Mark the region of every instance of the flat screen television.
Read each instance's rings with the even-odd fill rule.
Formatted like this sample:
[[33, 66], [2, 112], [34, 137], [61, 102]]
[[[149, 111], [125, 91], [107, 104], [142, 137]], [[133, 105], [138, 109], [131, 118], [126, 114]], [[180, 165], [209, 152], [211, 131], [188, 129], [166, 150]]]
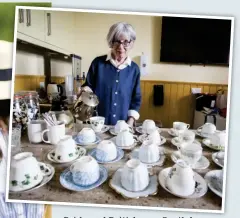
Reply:
[[162, 17], [161, 49], [160, 52], [160, 62], [183, 63], [188, 64], [221, 65], [229, 65], [229, 58], [231, 35], [231, 20], [216, 19], [198, 18], [172, 17]]

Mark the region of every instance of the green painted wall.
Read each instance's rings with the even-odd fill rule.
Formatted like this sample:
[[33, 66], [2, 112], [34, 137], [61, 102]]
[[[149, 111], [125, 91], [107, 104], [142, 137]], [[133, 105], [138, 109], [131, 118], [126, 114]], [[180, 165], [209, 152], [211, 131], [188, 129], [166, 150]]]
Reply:
[[15, 6], [25, 6], [44, 7], [51, 7], [51, 2], [47, 3], [24, 3], [18, 2], [16, 3], [0, 3], [0, 40], [3, 40], [13, 42], [14, 36], [14, 30], [15, 12]]

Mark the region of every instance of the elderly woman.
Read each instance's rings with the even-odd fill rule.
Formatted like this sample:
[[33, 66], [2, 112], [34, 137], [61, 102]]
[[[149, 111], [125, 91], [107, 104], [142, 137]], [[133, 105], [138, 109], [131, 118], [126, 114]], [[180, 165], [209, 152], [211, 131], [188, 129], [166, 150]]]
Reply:
[[133, 62], [129, 56], [129, 52], [132, 48], [136, 39], [136, 34], [133, 28], [130, 24], [124, 22], [120, 22], [111, 26], [107, 35], [107, 41], [111, 51], [106, 55], [96, 57], [92, 62], [87, 75], [86, 81], [83, 85], [85, 91], [91, 89], [98, 97], [100, 102], [97, 109], [99, 116], [105, 116], [105, 125], [115, 125], [118, 120], [125, 120], [131, 125], [140, 117], [139, 112], [141, 101], [140, 76], [140, 71], [138, 65], [134, 62]]

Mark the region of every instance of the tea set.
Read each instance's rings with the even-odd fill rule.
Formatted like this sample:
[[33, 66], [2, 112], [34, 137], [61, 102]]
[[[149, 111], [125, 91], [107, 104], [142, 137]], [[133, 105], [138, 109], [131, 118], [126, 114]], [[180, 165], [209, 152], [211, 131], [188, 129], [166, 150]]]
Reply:
[[[200, 142], [195, 139], [196, 134], [206, 137], [207, 133], [209, 137], [203, 139], [203, 144], [209, 147], [213, 145], [218, 145], [225, 146], [225, 132], [220, 132], [213, 128], [208, 124], [204, 124], [196, 133], [189, 130], [190, 125], [179, 121], [173, 122], [173, 127], [167, 132], [173, 137], [172, 144], [176, 146], [177, 150], [171, 154], [171, 158], [174, 163], [173, 167], [169, 167], [160, 171], [158, 175], [153, 175], [149, 172], [149, 168], [156, 166], [163, 166], [166, 159], [165, 150], [160, 146], [166, 143], [166, 139], [161, 134], [160, 128], [156, 126], [155, 122], [149, 119], [145, 120], [142, 125], [134, 128], [141, 136], [134, 135], [134, 129], [128, 125], [125, 120], [120, 120], [112, 127], [105, 128], [105, 117], [96, 116], [90, 118], [91, 127], [84, 127], [75, 135], [66, 135], [65, 126], [63, 122], [59, 122], [55, 125], [43, 127], [40, 121], [38, 127], [40, 133], [34, 142], [41, 141], [55, 146], [47, 155], [48, 160], [54, 163], [67, 163], [72, 164], [60, 174], [60, 182], [63, 187], [69, 190], [76, 191], [86, 191], [98, 187], [106, 181], [108, 177], [108, 170], [103, 164], [110, 164], [121, 160], [124, 156], [124, 150], [130, 150], [129, 159], [124, 165], [115, 172], [109, 182], [109, 186], [124, 197], [131, 198], [138, 198], [156, 194], [158, 189], [158, 183], [164, 189], [173, 195], [184, 198], [198, 198], [202, 196], [207, 192], [207, 188], [209, 184], [214, 187], [211, 182], [212, 174], [206, 174], [207, 180], [193, 170], [207, 169], [209, 165], [209, 160], [203, 156], [203, 149]], [[38, 162], [34, 156], [28, 152], [23, 152], [14, 156], [12, 161], [10, 181], [10, 191], [17, 192], [32, 190], [41, 186], [50, 181], [55, 172], [54, 168], [49, 164]], [[217, 152], [212, 155], [213, 160], [218, 166], [223, 166], [224, 152]], [[109, 139], [101, 139], [98, 133], [103, 133], [107, 131], [111, 132], [112, 138]], [[94, 148], [87, 152], [85, 146], [94, 145]], [[45, 139], [47, 134], [48, 141]], [[137, 147], [140, 142], [141, 145]], [[20, 171], [21, 168], [25, 170]]]
[[47, 164], [37, 161], [37, 160], [33, 155], [33, 153], [29, 152], [20, 152], [22, 153], [15, 154], [12, 158], [10, 170], [9, 189], [10, 193], [12, 192], [16, 192], [20, 193], [22, 192], [31, 191], [40, 187], [48, 183], [52, 178], [55, 173], [55, 171], [54, 167], [49, 164]]

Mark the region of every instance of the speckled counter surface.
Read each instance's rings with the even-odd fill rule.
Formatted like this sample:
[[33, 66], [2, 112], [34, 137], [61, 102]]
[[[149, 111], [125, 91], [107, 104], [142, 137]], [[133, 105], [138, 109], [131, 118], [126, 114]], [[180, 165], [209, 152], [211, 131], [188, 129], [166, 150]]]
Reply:
[[[23, 151], [32, 151], [38, 160], [44, 162], [52, 164], [55, 168], [55, 174], [52, 180], [46, 185], [40, 188], [30, 192], [19, 194], [9, 194], [9, 199], [33, 201], [46, 201], [51, 204], [51, 202], [63, 202], [84, 203], [120, 205], [135, 206], [160, 207], [175, 208], [182, 208], [210, 210], [221, 210], [222, 204], [222, 199], [216, 195], [209, 189], [203, 197], [196, 199], [185, 199], [177, 197], [167, 192], [159, 184], [158, 189], [158, 193], [154, 196], [150, 196], [146, 198], [132, 199], [128, 199], [124, 198], [109, 187], [109, 180], [115, 171], [119, 168], [123, 166], [128, 159], [129, 151], [125, 151], [125, 155], [123, 159], [118, 162], [105, 165], [108, 170], [108, 179], [99, 187], [89, 191], [81, 192], [74, 192], [66, 189], [59, 183], [59, 177], [62, 171], [72, 164], [55, 164], [49, 161], [46, 157], [49, 150], [53, 149], [53, 145], [41, 144], [37, 144], [33, 145], [29, 143], [27, 137], [23, 137], [22, 140]], [[172, 137], [167, 133], [167, 129], [162, 129], [161, 135], [165, 137], [168, 141], [163, 145], [162, 145], [166, 153], [166, 159], [163, 166], [160, 167], [156, 166], [153, 169], [153, 173], [158, 174], [163, 169], [174, 165], [174, 163], [171, 159], [171, 153], [177, 149], [171, 142]], [[201, 175], [204, 176], [209, 170], [222, 169], [213, 162], [211, 156], [215, 151], [203, 145], [203, 154], [210, 162], [208, 169], [195, 171]], [[114, 137], [107, 132], [107, 133], [99, 135], [103, 139]], [[85, 147], [88, 151], [97, 145], [93, 146], [87, 146]], [[202, 139], [197, 137], [200, 141]]]

